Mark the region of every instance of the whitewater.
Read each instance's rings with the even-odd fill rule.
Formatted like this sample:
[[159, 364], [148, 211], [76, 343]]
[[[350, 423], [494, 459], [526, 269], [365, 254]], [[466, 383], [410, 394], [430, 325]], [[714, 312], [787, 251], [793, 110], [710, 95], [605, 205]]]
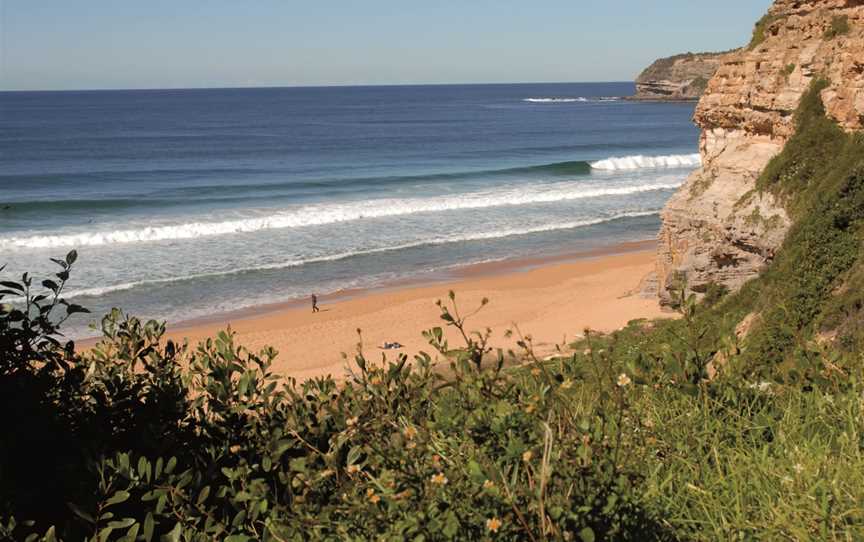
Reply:
[[632, 84], [607, 84], [567, 84], [148, 91], [111, 91], [87, 93], [0, 93], [0, 103], [15, 137], [0, 137], [0, 267], [0, 280], [19, 278], [26, 270], [41, 280], [56, 271], [50, 260], [76, 248], [80, 255], [65, 293], [92, 311], [92, 319], [80, 318], [66, 328], [71, 337], [92, 334], [87, 327], [113, 306], [137, 315], [175, 322], [230, 313], [244, 307], [402, 282], [446, 280], [453, 270], [483, 262], [535, 260], [656, 237], [661, 207], [701, 162], [696, 150], [697, 133], [690, 121], [692, 104], [641, 104], [615, 98], [632, 94]]
[[[328, 262], [335, 262], [361, 256], [366, 256], [428, 246], [441, 245], [486, 240], [500, 239], [537, 233], [565, 230], [601, 224], [628, 218], [647, 217], [655, 215], [657, 211], [642, 211], [640, 212], [626, 212], [607, 217], [588, 220], [555, 223], [525, 228], [516, 228], [441, 237], [390, 246], [355, 250], [326, 256], [239, 268], [218, 272], [193, 274], [191, 275], [161, 278], [109, 285], [101, 287], [69, 291], [63, 295], [68, 299], [83, 297], [94, 297], [144, 286], [166, 284], [243, 274], [259, 271], [285, 269]], [[498, 261], [502, 258], [480, 260], [471, 264]], [[9, 298], [8, 302], [19, 302], [21, 298]]]
[[[297, 209], [281, 211], [268, 216], [228, 221], [197, 222], [108, 231], [83, 232], [64, 235], [40, 235], [0, 239], [0, 249], [10, 250], [24, 248], [77, 247], [176, 240], [254, 232], [266, 230], [311, 227], [346, 222], [417, 214], [516, 206], [612, 196], [622, 196], [654, 191], [676, 189], [681, 183], [681, 179], [624, 186], [607, 186], [596, 184], [569, 183], [539, 184], [515, 189], [469, 193], [450, 197], [367, 200], [343, 203], [309, 205]], [[680, 164], [676, 157], [661, 157], [653, 160], [646, 157], [603, 160], [592, 165], [598, 169], [636, 169], [629, 167], [606, 167], [607, 163], [631, 164], [637, 160], [651, 168]]]
[[597, 170], [617, 171], [618, 170], [632, 170], [650, 168], [695, 168], [701, 166], [701, 157], [699, 153], [694, 153], [685, 155], [657, 156], [647, 156], [641, 155], [633, 156], [613, 157], [601, 160], [591, 163], [591, 167]]
[[582, 103], [607, 102], [612, 102], [619, 101], [621, 97], [613, 97], [598, 97], [594, 98], [584, 97], [538, 97], [524, 98], [523, 102], [542, 104], [559, 104]]

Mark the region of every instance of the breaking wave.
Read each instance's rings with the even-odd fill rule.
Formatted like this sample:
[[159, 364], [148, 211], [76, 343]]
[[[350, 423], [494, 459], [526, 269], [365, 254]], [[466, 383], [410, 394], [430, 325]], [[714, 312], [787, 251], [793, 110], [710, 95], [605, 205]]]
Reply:
[[280, 229], [300, 228], [369, 219], [403, 216], [421, 213], [436, 213], [453, 211], [550, 203], [608, 196], [618, 196], [678, 188], [683, 180], [673, 182], [656, 182], [627, 186], [586, 185], [579, 183], [559, 183], [525, 189], [513, 189], [429, 198], [365, 200], [334, 204], [314, 204], [287, 210], [264, 216], [224, 221], [186, 223], [104, 231], [83, 232], [58, 235], [34, 235], [0, 240], [0, 249], [14, 249], [93, 246], [179, 240]]
[[[252, 272], [285, 269], [320, 263], [340, 261], [354, 257], [373, 255], [429, 246], [497, 239], [592, 226], [626, 219], [653, 216], [657, 214], [657, 210], [626, 212], [600, 218], [548, 224], [530, 227], [505, 229], [477, 233], [453, 235], [390, 246], [363, 249], [330, 255], [285, 261], [280, 263], [263, 265], [217, 272], [195, 274], [187, 276], [136, 281], [108, 286], [83, 289], [64, 294], [64, 298], [89, 297], [98, 297], [106, 294], [129, 290], [140, 287], [182, 282], [194, 280], [238, 275]], [[18, 299], [8, 299], [8, 301], [14, 302]]]
[[298, 193], [318, 192], [325, 195], [329, 189], [339, 194], [345, 187], [358, 190], [370, 187], [419, 183], [435, 183], [499, 177], [515, 178], [542, 176], [568, 177], [588, 175], [594, 170], [626, 170], [638, 167], [650, 168], [699, 165], [698, 154], [691, 155], [614, 157], [592, 162], [576, 160], [523, 166], [401, 176], [363, 177], [336, 177], [329, 179], [296, 180], [238, 185], [198, 185], [160, 190], [158, 194], [143, 192], [139, 196], [122, 198], [94, 197], [5, 201], [0, 200], [0, 219], [24, 220], [39, 217], [43, 213], [69, 213], [81, 215], [116, 212], [150, 208], [154, 206], [162, 208], [187, 206], [191, 201], [197, 204], [208, 203], [234, 203], [250, 205], [257, 201], [269, 201], [293, 197]]
[[522, 101], [530, 103], [576, 103], [599, 102], [607, 102], [620, 100], [620, 97], [598, 97], [594, 98], [580, 97], [533, 97], [529, 98], [524, 98]]
[[697, 153], [692, 154], [660, 156], [647, 156], [641, 155], [618, 157], [613, 157], [594, 162], [590, 164], [593, 169], [611, 171], [641, 169], [650, 168], [689, 167], [695, 168], [701, 166], [701, 156]]

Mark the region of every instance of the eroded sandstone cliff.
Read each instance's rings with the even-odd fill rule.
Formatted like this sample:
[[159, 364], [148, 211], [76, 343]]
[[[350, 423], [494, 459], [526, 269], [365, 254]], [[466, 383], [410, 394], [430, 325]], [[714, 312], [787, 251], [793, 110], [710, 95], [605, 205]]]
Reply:
[[718, 68], [725, 53], [687, 53], [657, 60], [642, 72], [636, 79], [636, 94], [633, 98], [639, 100], [696, 100], [704, 93], [707, 84]]
[[757, 179], [771, 158], [777, 154], [794, 131], [794, 110], [815, 77], [829, 81], [822, 95], [827, 114], [848, 131], [864, 127], [864, 0], [777, 0], [757, 26], [750, 46], [726, 55], [697, 106], [694, 120], [701, 129], [700, 148], [703, 164], [667, 204], [662, 214], [657, 271], [661, 301], [670, 302], [675, 289], [685, 284], [689, 292], [704, 293], [711, 283], [719, 283], [735, 290], [771, 262], [791, 223], [785, 208], [772, 195], [755, 191]]

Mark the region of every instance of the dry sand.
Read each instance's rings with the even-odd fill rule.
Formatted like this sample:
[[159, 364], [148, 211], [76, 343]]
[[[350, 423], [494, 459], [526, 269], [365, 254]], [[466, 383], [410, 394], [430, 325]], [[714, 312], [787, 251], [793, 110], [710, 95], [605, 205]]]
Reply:
[[[539, 355], [555, 352], [555, 345], [579, 337], [585, 327], [600, 331], [619, 329], [632, 319], [667, 316], [653, 299], [645, 299], [633, 293], [644, 276], [651, 271], [655, 256], [652, 243], [638, 243], [610, 249], [603, 253], [583, 254], [578, 261], [526, 262], [534, 268], [525, 269], [526, 261], [516, 271], [513, 264], [488, 264], [467, 269], [457, 278], [448, 282], [356, 293], [348, 297], [320, 300], [321, 312], [312, 315], [310, 306], [285, 305], [263, 308], [251, 313], [169, 328], [169, 337], [176, 339], [188, 338], [192, 343], [214, 334], [228, 325], [237, 333], [239, 343], [254, 351], [270, 344], [280, 352], [273, 369], [284, 375], [303, 379], [330, 374], [340, 379], [345, 373], [344, 351], [353, 357], [358, 340], [356, 329], [362, 329], [366, 357], [380, 362], [382, 353], [395, 360], [396, 351], [382, 351], [377, 347], [385, 341], [397, 341], [406, 347], [400, 350], [411, 357], [419, 351], [433, 352], [420, 333], [434, 326], [443, 326], [435, 300], [446, 299], [449, 289], [456, 292], [460, 310], [467, 312], [478, 306], [485, 296], [490, 303], [468, 323], [471, 329], [493, 328], [493, 344], [505, 348], [514, 348], [514, 339], [504, 338], [504, 332], [516, 324], [523, 333], [532, 335]], [[453, 345], [458, 344], [452, 330], [447, 333]]]

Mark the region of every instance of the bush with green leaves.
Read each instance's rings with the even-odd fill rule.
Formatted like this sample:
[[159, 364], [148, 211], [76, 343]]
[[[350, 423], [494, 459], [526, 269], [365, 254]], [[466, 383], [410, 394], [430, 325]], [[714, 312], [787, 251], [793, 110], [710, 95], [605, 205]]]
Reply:
[[[637, 490], [643, 479], [630, 409], [631, 389], [604, 374], [591, 389], [597, 400], [592, 406], [581, 401], [587, 388], [574, 385], [577, 370], [563, 360], [555, 370], [504, 371], [503, 352], [492, 353], [490, 332], [470, 333], [453, 294], [441, 307], [443, 321], [465, 342], [462, 348], [451, 347], [441, 327], [425, 333], [439, 356], [450, 364], [446, 379], [426, 354], [375, 364], [358, 349], [351, 376], [343, 384], [326, 377], [298, 383], [272, 374], [273, 350], [250, 352], [236, 345], [229, 330], [194, 347], [163, 340], [164, 323], [143, 323], [116, 310], [101, 320], [102, 341], [83, 353], [61, 343], [54, 311], [7, 309], [0, 315], [4, 333], [3, 359], [13, 370], [3, 372], [0, 385], [23, 390], [2, 407], [39, 415], [7, 420], [18, 438], [0, 443], [0, 504], [6, 517], [0, 535], [11, 539], [128, 540], [483, 539], [665, 539], [673, 536]], [[22, 283], [6, 283], [7, 290], [25, 295], [18, 305], [37, 307], [43, 301]], [[70, 308], [59, 298], [51, 306]], [[530, 337], [520, 341], [530, 353]]]
[[754, 27], [750, 43], [748, 45], [747, 49], [751, 50], [762, 44], [768, 37], [768, 32], [772, 25], [778, 21], [780, 17], [777, 15], [767, 14], [760, 18], [754, 26]]
[[[439, 305], [444, 326], [423, 332], [433, 353], [371, 361], [359, 345], [345, 381], [321, 378], [298, 382], [272, 373], [275, 350], [252, 352], [236, 344], [230, 329], [195, 346], [164, 339], [165, 323], [142, 322], [115, 309], [101, 321], [102, 340], [91, 350], [80, 351], [61, 337], [61, 323], [84, 308], [63, 301], [62, 292], [77, 255], [56, 261], [61, 271], [36, 286], [30, 276], [0, 283], [0, 408], [5, 436], [0, 439], [0, 540], [184, 541], [213, 540], [637, 540], [864, 539], [864, 464], [862, 328], [864, 173], [862, 136], [842, 133], [824, 114], [818, 81], [803, 100], [796, 117], [797, 132], [760, 178], [759, 187], [783, 198], [795, 222], [774, 264], [736, 294], [712, 285], [702, 303], [681, 294], [678, 320], [637, 321], [608, 336], [587, 331], [567, 355], [541, 361], [534, 354], [533, 338], [517, 333], [518, 354], [495, 348], [492, 329], [473, 332], [453, 293]], [[510, 357], [526, 364], [505, 368]], [[747, 333], [738, 329], [745, 318], [750, 322]], [[493, 310], [485, 299], [477, 310]]]

